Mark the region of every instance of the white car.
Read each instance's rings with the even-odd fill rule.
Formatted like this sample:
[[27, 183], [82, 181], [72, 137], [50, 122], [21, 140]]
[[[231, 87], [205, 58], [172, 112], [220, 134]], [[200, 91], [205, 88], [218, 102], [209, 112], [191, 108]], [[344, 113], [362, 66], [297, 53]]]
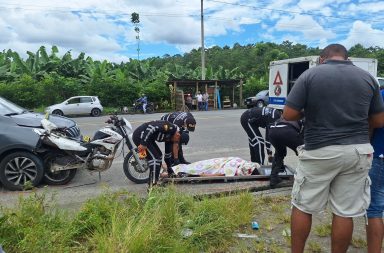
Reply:
[[95, 117], [100, 116], [103, 110], [103, 108], [97, 96], [76, 96], [68, 99], [61, 103], [50, 106], [45, 109], [45, 113], [60, 115], [72, 115], [89, 114]]

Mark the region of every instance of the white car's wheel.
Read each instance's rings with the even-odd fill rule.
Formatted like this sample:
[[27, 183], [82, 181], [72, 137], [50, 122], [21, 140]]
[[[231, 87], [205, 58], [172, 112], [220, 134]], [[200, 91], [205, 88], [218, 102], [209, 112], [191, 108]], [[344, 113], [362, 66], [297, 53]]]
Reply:
[[53, 114], [61, 116], [65, 115], [64, 114], [61, 110], [57, 109], [56, 109], [51, 113]]
[[97, 108], [93, 108], [95, 109], [92, 109], [91, 114], [93, 117], [97, 117], [101, 115], [101, 110]]

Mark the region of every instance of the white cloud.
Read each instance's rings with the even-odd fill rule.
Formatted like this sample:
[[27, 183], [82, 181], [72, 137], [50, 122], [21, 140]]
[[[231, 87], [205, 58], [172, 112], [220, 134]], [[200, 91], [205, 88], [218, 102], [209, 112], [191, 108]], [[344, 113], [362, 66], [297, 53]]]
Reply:
[[[27, 50], [34, 51], [44, 44], [49, 48], [54, 44], [64, 51], [82, 52], [95, 57], [105, 57], [113, 61], [128, 60], [128, 52], [134, 54], [136, 46], [135, 34], [130, 18], [132, 11], [140, 14], [140, 39], [145, 45], [141, 55], [154, 56], [169, 53], [165, 51], [155, 51], [158, 46], [184, 52], [200, 47], [200, 1], [180, 0], [110, 0], [41, 0], [32, 2], [28, 0], [2, 0], [0, 4], [0, 49], [12, 49], [24, 54]], [[384, 9], [384, 1], [328, 0], [285, 0], [265, 1], [243, 0], [227, 0], [220, 2], [204, 0], [205, 30], [206, 45], [222, 45], [220, 38], [230, 37], [229, 41], [236, 41], [242, 44], [249, 42], [250, 37], [255, 43], [262, 40], [276, 42], [286, 38], [303, 43], [307, 41], [313, 44], [317, 43], [320, 45], [335, 38], [345, 38], [352, 19], [328, 19], [321, 16], [300, 15], [296, 13], [305, 11], [334, 16], [340, 15], [347, 16], [362, 13], [366, 17], [377, 18]], [[359, 39], [352, 36], [355, 31], [364, 32], [356, 22], [347, 40]], [[365, 33], [370, 35], [365, 39], [369, 42], [383, 44], [371, 33]], [[381, 33], [376, 26], [375, 30], [371, 26], [367, 27]], [[149, 47], [155, 49], [146, 52]]]
[[284, 31], [296, 33], [302, 33], [305, 39], [310, 40], [317, 40], [325, 38], [326, 39], [330, 39], [335, 37], [335, 34], [327, 29], [325, 29], [316, 22], [311, 16], [303, 15], [295, 15], [293, 18], [285, 16], [283, 17], [276, 23], [275, 28], [278, 31]]
[[358, 21], [354, 22], [352, 27], [347, 37], [342, 43], [344, 45], [348, 48], [358, 43], [361, 44], [366, 47], [375, 46], [384, 47], [384, 32], [383, 30], [375, 29], [369, 24], [365, 23], [361, 21]]
[[350, 0], [320, 0], [316, 1], [312, 0], [300, 0], [300, 3], [299, 1], [298, 6], [302, 9], [306, 11], [311, 11], [316, 10], [321, 11], [322, 8], [326, 7], [330, 4], [338, 5], [339, 4], [351, 2]]
[[380, 1], [378, 2], [371, 2], [356, 4], [350, 4], [348, 8], [348, 11], [353, 12], [358, 12], [375, 13], [384, 11], [384, 1]]

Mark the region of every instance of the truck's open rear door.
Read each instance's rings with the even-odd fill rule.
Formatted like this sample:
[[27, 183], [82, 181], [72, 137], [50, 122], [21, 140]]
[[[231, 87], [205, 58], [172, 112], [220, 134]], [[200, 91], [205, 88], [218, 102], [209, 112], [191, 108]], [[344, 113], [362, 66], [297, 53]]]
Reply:
[[288, 65], [287, 63], [283, 63], [281, 64], [277, 64], [270, 67], [269, 82], [269, 105], [275, 108], [282, 109], [283, 109], [288, 92]]

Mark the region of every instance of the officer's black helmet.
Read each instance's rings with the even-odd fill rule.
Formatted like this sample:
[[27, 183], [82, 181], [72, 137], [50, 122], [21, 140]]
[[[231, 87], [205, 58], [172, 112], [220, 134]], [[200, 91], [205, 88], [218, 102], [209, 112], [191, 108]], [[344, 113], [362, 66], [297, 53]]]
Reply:
[[192, 131], [191, 132], [195, 131], [196, 121], [193, 117], [187, 117], [185, 121], [186, 126], [188, 131]]
[[189, 141], [189, 134], [186, 132], [183, 131], [181, 132], [180, 141], [182, 145], [187, 145]]

